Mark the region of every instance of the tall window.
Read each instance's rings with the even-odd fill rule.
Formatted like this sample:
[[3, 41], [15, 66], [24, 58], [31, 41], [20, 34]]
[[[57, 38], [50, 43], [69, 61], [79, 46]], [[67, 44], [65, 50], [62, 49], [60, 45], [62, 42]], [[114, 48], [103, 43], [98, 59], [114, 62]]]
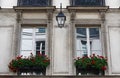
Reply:
[[46, 47], [45, 49], [46, 43], [46, 28], [42, 27], [38, 27], [40, 28], [22, 28], [21, 37], [21, 47], [20, 51], [21, 49], [20, 54], [24, 56], [29, 56], [31, 52], [32, 53], [35, 55], [40, 52], [41, 54], [45, 54], [45, 51]]
[[51, 6], [51, 0], [18, 0], [18, 6]]
[[71, 5], [74, 6], [86, 6], [84, 7], [89, 6], [105, 6], [105, 0], [69, 0], [71, 1]]
[[100, 28], [96, 27], [91, 28], [93, 27], [90, 28], [88, 27], [89, 28], [79, 27], [77, 28], [76, 29], [76, 56], [78, 57], [85, 56], [89, 56], [94, 53], [94, 54], [101, 55], [102, 55], [101, 45], [100, 34]]

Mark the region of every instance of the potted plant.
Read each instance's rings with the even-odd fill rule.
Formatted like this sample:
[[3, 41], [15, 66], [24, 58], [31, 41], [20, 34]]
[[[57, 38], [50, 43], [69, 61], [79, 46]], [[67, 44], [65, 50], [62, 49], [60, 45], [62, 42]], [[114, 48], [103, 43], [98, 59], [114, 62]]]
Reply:
[[34, 56], [33, 56], [32, 52], [30, 56], [31, 57], [25, 58], [21, 57], [23, 56], [18, 56], [14, 59], [11, 61], [10, 61], [9, 65], [8, 65], [10, 70], [14, 72], [17, 72], [18, 75], [21, 75], [21, 73], [33, 73], [33, 72], [37, 74], [41, 74], [41, 72], [44, 76], [46, 73], [46, 68], [50, 63], [50, 62], [49, 58], [45, 55], [40, 54], [40, 53]]
[[97, 75], [102, 74], [100, 75], [104, 75], [104, 71], [106, 70], [107, 65], [107, 61], [105, 57], [97, 55], [97, 56], [94, 54], [89, 57], [85, 56], [80, 58], [81, 57], [78, 57], [76, 58], [74, 63], [76, 67], [76, 75], [80, 74], [78, 73], [85, 74], [92, 74], [90, 73]]

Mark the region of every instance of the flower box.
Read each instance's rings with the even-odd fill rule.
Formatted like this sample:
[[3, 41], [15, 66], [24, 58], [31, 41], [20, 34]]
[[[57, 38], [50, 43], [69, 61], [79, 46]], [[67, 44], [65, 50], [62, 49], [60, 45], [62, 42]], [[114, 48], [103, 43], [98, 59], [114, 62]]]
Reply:
[[32, 52], [30, 56], [31, 57], [26, 58], [22, 58], [22, 56], [18, 56], [9, 63], [9, 69], [13, 72], [18, 73], [16, 74], [21, 75], [23, 73], [30, 73], [32, 75], [33, 73], [37, 73], [35, 74], [38, 75], [43, 74], [41, 75], [46, 75], [46, 67], [50, 64], [50, 60], [49, 59], [46, 55], [38, 54], [35, 56], [33, 56]]
[[76, 67], [76, 75], [79, 75], [80, 72], [82, 76], [83, 74], [86, 75], [84, 74], [89, 75], [104, 75], [104, 73], [106, 69], [107, 65], [107, 61], [105, 57], [97, 55], [97, 56], [94, 54], [90, 56], [91, 57], [86, 56], [79, 58], [81, 57], [77, 57], [77, 60], [76, 58], [74, 63]]
[[46, 75], [46, 68], [36, 67], [21, 67], [23, 68], [18, 68], [17, 71], [17, 75], [21, 75], [23, 73], [30, 73], [32, 75], [34, 73], [36, 73], [36, 75], [41, 75], [39, 74]]
[[79, 73], [82, 75], [104, 75], [105, 74], [104, 70], [101, 70], [92, 68], [86, 69], [80, 68], [76, 68], [76, 75], [79, 75]]

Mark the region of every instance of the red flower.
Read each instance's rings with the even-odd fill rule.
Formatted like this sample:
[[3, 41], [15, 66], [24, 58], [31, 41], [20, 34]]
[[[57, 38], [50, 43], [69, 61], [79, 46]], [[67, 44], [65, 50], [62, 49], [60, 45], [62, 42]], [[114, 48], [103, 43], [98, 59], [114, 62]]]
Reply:
[[104, 59], [104, 57], [102, 56], [98, 56], [102, 59]]
[[95, 64], [95, 60], [91, 60], [93, 61], [90, 63]]
[[32, 62], [35, 62], [35, 59], [31, 59]]
[[39, 51], [37, 54], [38, 56], [42, 56], [42, 55]]
[[101, 70], [102, 68], [102, 70], [106, 70], [106, 66], [102, 66]]
[[45, 63], [50, 61], [47, 60], [42, 61], [45, 62]]
[[16, 57], [17, 60], [21, 59], [23, 55], [21, 55], [19, 56]]

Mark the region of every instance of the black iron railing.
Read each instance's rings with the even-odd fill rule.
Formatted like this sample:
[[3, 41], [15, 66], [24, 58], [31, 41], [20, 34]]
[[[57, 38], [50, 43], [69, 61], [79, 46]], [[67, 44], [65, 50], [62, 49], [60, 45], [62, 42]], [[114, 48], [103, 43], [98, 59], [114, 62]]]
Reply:
[[71, 6], [105, 6], [105, 0], [71, 0]]
[[51, 0], [18, 0], [18, 6], [51, 6]]

